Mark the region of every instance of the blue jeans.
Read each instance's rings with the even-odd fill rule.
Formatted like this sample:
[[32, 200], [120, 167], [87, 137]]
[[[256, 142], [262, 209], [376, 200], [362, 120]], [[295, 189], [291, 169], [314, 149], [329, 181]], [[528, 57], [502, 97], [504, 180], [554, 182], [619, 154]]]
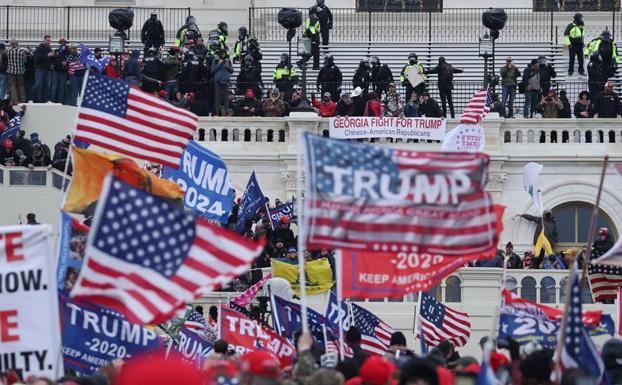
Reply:
[[69, 89], [67, 94], [65, 104], [75, 106], [77, 106], [77, 99], [82, 86], [82, 82], [84, 75], [83, 74], [79, 75], [69, 75]]
[[67, 72], [60, 72], [54, 71], [52, 74], [52, 78], [50, 92], [50, 101], [57, 103], [65, 103], [65, 91], [67, 87], [66, 83], [67, 83]]
[[49, 99], [49, 90], [51, 75], [52, 70], [39, 69], [35, 69], [35, 75], [34, 84], [32, 89], [32, 93], [33, 101], [37, 103], [46, 103]]
[[538, 91], [536, 90], [529, 90], [525, 91], [525, 101], [523, 111], [523, 116], [526, 118], [532, 118], [534, 113], [535, 107], [538, 101]]
[[8, 75], [5, 73], [0, 73], [0, 100], [4, 100], [6, 96], [8, 84]]
[[[514, 111], [513, 110], [513, 106], [516, 94], [516, 86], [502, 86], [502, 99], [501, 103], [502, 109], [502, 116], [509, 118], [513, 116]], [[507, 100], [507, 114], [505, 108], [506, 104]]]

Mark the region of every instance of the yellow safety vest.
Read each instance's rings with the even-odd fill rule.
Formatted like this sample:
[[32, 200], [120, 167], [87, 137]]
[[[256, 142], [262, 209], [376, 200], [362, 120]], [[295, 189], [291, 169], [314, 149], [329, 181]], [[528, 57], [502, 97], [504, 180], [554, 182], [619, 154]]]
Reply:
[[273, 79], [279, 81], [277, 80], [281, 80], [284, 76], [292, 78], [297, 75], [296, 69], [293, 67], [288, 71], [288, 67], [284, 67], [280, 68], [276, 68], [273, 75]]
[[571, 41], [575, 39], [580, 38], [582, 42], [583, 40], [585, 35], [584, 28], [583, 26], [576, 25], [574, 22], [573, 25], [571, 29], [570, 30], [568, 35], [564, 36], [564, 42], [567, 46], [571, 45]]
[[[601, 38], [597, 38], [593, 40], [592, 40], [585, 49], [584, 52], [585, 56], [589, 56], [595, 52], [599, 51], [600, 44], [602, 43], [602, 39]], [[620, 60], [617, 51], [617, 46], [615, 42], [613, 42], [612, 45], [612, 57], [613, 61], [615, 64], [619, 64]]]
[[314, 35], [320, 33], [320, 25], [319, 20], [312, 26], [310, 26], [311, 19], [307, 19], [306, 24], [306, 28], [308, 28], [311, 34]]

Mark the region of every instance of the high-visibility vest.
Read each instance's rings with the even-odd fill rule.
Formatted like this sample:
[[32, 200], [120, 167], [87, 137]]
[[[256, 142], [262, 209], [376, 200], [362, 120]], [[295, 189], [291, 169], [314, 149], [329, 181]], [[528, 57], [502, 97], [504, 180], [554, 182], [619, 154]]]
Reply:
[[426, 78], [427, 80], [427, 76], [423, 74], [424, 68], [422, 64], [418, 63], [414, 64], [409, 64], [405, 66], [400, 76], [400, 82], [403, 83], [405, 79], [406, 79], [404, 74], [414, 67], [417, 67], [419, 71], [423, 76], [425, 80]]
[[580, 38], [582, 42], [585, 36], [584, 27], [573, 23], [568, 35], [564, 36], [564, 43], [568, 46], [571, 44], [572, 40]]
[[[599, 51], [600, 45], [602, 43], [602, 39], [601, 38], [597, 38], [593, 40], [592, 40], [585, 49], [583, 53], [587, 56], [590, 56], [592, 54]], [[613, 42], [612, 45], [612, 57], [613, 61], [615, 64], [619, 64], [620, 60], [617, 51], [617, 46], [615, 42]]]
[[284, 76], [287, 77], [294, 78], [292, 77], [297, 76], [297, 72], [295, 68], [293, 66], [289, 71], [287, 67], [278, 67], [280, 68], [276, 68], [273, 75], [273, 79], [279, 81], [277, 80], [281, 80]]
[[320, 33], [320, 25], [319, 20], [312, 26], [310, 25], [311, 21], [310, 19], [307, 19], [306, 24], [306, 28], [308, 28], [311, 34], [314, 35]]

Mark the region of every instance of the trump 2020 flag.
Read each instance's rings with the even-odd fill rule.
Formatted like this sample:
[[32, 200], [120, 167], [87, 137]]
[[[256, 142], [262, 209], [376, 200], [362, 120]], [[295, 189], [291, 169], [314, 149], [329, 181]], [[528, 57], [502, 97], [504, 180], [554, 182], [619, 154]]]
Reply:
[[543, 210], [541, 199], [541, 193], [538, 181], [539, 174], [543, 167], [542, 165], [534, 162], [530, 162], [525, 166], [523, 168], [523, 183], [525, 191], [529, 193], [533, 200], [534, 205], [537, 209], [540, 214]]
[[151, 195], [143, 190], [137, 189], [109, 175], [105, 182], [87, 242], [86, 257], [79, 279], [71, 293], [72, 298], [92, 302], [109, 307], [123, 314], [131, 323], [152, 324], [165, 321], [191, 301], [199, 297], [199, 290], [212, 290], [248, 270], [256, 256], [263, 250], [263, 246], [187, 213], [169, 201]]
[[236, 226], [236, 232], [243, 233], [245, 229], [247, 221], [251, 219], [257, 212], [261, 208], [265, 206], [265, 198], [257, 180], [255, 171], [253, 171], [250, 177], [245, 191], [239, 203], [238, 218]]
[[485, 145], [485, 134], [481, 125], [461, 124], [456, 127], [446, 134], [441, 147], [442, 151], [455, 152], [467, 152], [471, 153], [476, 152], [483, 152]]
[[102, 72], [107, 64], [111, 58], [109, 55], [104, 56], [100, 59], [97, 59], [89, 47], [85, 46], [84, 44], [80, 44], [80, 52], [79, 59], [80, 63], [84, 64], [93, 68], [97, 70], [98, 72]]
[[78, 120], [74, 140], [98, 146], [116, 153], [160, 164], [174, 168], [178, 168], [183, 151], [196, 130], [198, 117], [190, 112], [172, 105], [132, 86], [127, 82], [90, 72], [88, 78], [78, 115]]
[[5, 140], [10, 139], [14, 139], [21, 128], [21, 116], [22, 115], [18, 114], [9, 121], [8, 125], [5, 130], [0, 133], [0, 144], [4, 142]]
[[448, 258], [469, 257], [487, 259], [495, 256], [501, 225], [501, 218], [485, 188], [488, 177], [489, 158], [486, 154], [415, 152], [334, 140], [303, 133], [306, 171], [305, 228], [307, 247], [312, 248], [347, 248], [356, 250], [430, 253]]

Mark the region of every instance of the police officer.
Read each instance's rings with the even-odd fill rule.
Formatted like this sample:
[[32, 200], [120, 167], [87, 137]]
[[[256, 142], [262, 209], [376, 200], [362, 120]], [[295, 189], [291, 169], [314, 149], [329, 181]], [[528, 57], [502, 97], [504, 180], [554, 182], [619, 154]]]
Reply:
[[334, 59], [332, 55], [329, 54], [324, 57], [324, 65], [318, 74], [317, 81], [317, 88], [323, 96], [328, 91], [331, 95], [331, 99], [336, 103], [339, 99], [339, 92], [342, 82], [342, 73], [338, 67], [334, 63]]
[[319, 55], [320, 33], [321, 29], [316, 6], [312, 6], [309, 11], [309, 17], [306, 22], [305, 36], [311, 40], [311, 54], [313, 57], [313, 70], [320, 70], [319, 63]]
[[154, 47], [159, 50], [160, 48], [164, 46], [165, 41], [164, 36], [164, 30], [163, 26], [161, 22], [157, 17], [157, 13], [153, 10], [150, 15], [150, 17], [144, 24], [141, 31], [141, 40], [145, 47], [145, 53], [147, 53], [149, 48]]
[[370, 60], [371, 68], [371, 78], [373, 91], [381, 98], [383, 92], [386, 92], [388, 85], [394, 81], [391, 69], [385, 64], [382, 64], [377, 56], [373, 56]]
[[603, 71], [602, 61], [601, 61], [599, 52], [593, 52], [590, 58], [590, 61], [587, 66], [588, 76], [588, 87], [590, 95], [592, 100], [600, 93], [604, 90], [604, 85], [607, 79]]
[[584, 52], [586, 56], [591, 56], [594, 52], [598, 52], [602, 61], [603, 70], [603, 74], [608, 78], [614, 75], [619, 62], [619, 58], [616, 44], [613, 40], [609, 31], [605, 29], [599, 37], [594, 39], [589, 43]]
[[253, 58], [255, 66], [256, 65], [257, 65], [261, 72], [262, 67], [261, 66], [261, 61], [263, 57], [259, 44], [255, 38], [251, 37], [248, 41], [248, 46], [247, 55], [249, 55]]
[[188, 40], [194, 40], [202, 36], [196, 22], [196, 18], [190, 15], [186, 18], [186, 22], [177, 32], [175, 41], [175, 45], [179, 47], [184, 46]]
[[371, 82], [371, 76], [369, 68], [369, 62], [366, 60], [361, 60], [353, 76], [352, 83], [353, 88], [361, 87], [363, 98], [366, 100], [369, 89], [369, 86]]
[[248, 55], [243, 60], [244, 65], [240, 67], [240, 72], [237, 77], [236, 82], [237, 88], [235, 93], [241, 95], [245, 94], [248, 89], [252, 89], [255, 96], [256, 97], [261, 100], [263, 84], [260, 70], [254, 63], [252, 56]]
[[575, 56], [577, 56], [579, 75], [585, 75], [584, 68], [584, 60], [583, 56], [584, 40], [585, 35], [584, 28], [583, 15], [580, 13], [575, 13], [573, 21], [566, 28], [564, 35], [564, 42], [567, 47], [568, 45], [569, 53], [569, 64], [568, 75], [571, 76], [574, 72], [574, 66]]
[[[421, 96], [425, 90], [425, 82], [421, 83], [415, 87], [414, 87], [407, 78], [406, 75], [414, 67], [419, 73], [423, 75], [424, 69], [422, 65], [418, 62], [418, 58], [415, 53], [411, 53], [408, 58], [408, 63], [402, 69], [400, 76], [400, 81], [402, 85], [406, 87], [406, 100], [410, 100], [410, 97], [414, 90], [417, 94], [417, 95]], [[426, 78], [427, 77], [423, 76], [425, 81]]]
[[179, 82], [180, 90], [183, 94], [191, 92], [196, 92], [198, 86], [202, 78], [202, 76], [205, 70], [202, 60], [196, 54], [193, 49], [194, 43], [193, 41], [188, 41], [188, 48], [184, 53], [184, 57], [182, 63], [182, 69], [179, 78]]
[[226, 43], [228, 34], [228, 24], [222, 21], [218, 23], [216, 31], [218, 32], [219, 36], [219, 40], [222, 46], [228, 51], [228, 47]]
[[[159, 53], [155, 47], [150, 47], [147, 51], [143, 61], [143, 74], [158, 81], [163, 81], [164, 77], [164, 63], [161, 59]], [[152, 92], [157, 91], [156, 86], [152, 83], [147, 83], [142, 85], [146, 92]]]
[[284, 100], [290, 100], [292, 94], [294, 84], [298, 84], [299, 78], [297, 74], [296, 70], [291, 64], [289, 54], [283, 53], [280, 58], [280, 63], [276, 67], [273, 76], [273, 78], [275, 85], [284, 96]]
[[[238, 30], [238, 39], [234, 45], [233, 54], [233, 63], [237, 63], [244, 59], [247, 53], [248, 49], [248, 40], [249, 40], [247, 27], [241, 26]], [[245, 64], [241, 63], [241, 67]]]
[[208, 53], [212, 53], [214, 54], [220, 51], [228, 52], [228, 47], [224, 44], [222, 38], [221, 40], [221, 35], [217, 29], [210, 31], [208, 38]]
[[321, 30], [322, 44], [326, 50], [329, 43], [329, 35], [330, 31], [333, 27], [333, 16], [330, 10], [325, 4], [325, 0], [317, 0], [315, 6], [318, 16], [320, 22]]

